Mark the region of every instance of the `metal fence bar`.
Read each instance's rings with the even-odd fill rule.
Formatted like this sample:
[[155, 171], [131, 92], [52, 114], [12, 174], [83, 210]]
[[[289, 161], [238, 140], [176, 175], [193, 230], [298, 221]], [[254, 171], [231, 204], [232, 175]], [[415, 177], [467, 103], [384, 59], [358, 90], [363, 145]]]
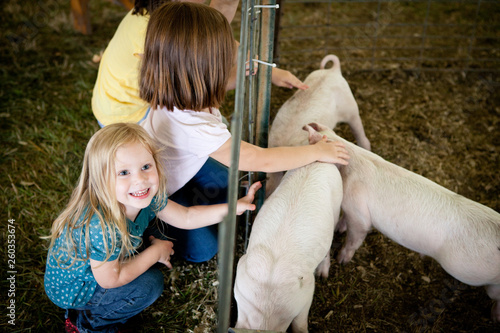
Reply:
[[[242, 139], [255, 144], [263, 144], [262, 136], [266, 138], [265, 143], [267, 147], [267, 137], [270, 97], [271, 69], [265, 65], [260, 66], [257, 78], [252, 74], [245, 76], [246, 66], [248, 61], [249, 73], [253, 73], [255, 62], [266, 63], [270, 60], [269, 51], [272, 55], [274, 24], [274, 19], [269, 19], [274, 13], [273, 4], [276, 0], [270, 0], [261, 6], [260, 0], [243, 0], [241, 6], [240, 45], [238, 49], [237, 74], [237, 82], [235, 96], [235, 110], [232, 117], [231, 130], [232, 135], [231, 158], [231, 165], [229, 171], [228, 201], [229, 205], [228, 215], [219, 226], [219, 285], [218, 318], [217, 333], [223, 333], [228, 331], [230, 323], [230, 314], [232, 294], [236, 225], [236, 203], [239, 190], [239, 172], [238, 167], [239, 161], [240, 143]], [[248, 178], [248, 186], [252, 180], [252, 174], [248, 173], [244, 178]], [[242, 126], [246, 115], [247, 124]], [[261, 23], [259, 16], [264, 18]]]
[[238, 49], [237, 72], [237, 82], [235, 96], [235, 108], [232, 119], [231, 128], [232, 139], [231, 152], [231, 165], [229, 169], [228, 190], [228, 214], [224, 220], [219, 226], [219, 235], [218, 240], [219, 244], [219, 275], [218, 321], [217, 332], [222, 333], [226, 332], [230, 324], [230, 314], [232, 290], [233, 270], [236, 226], [236, 203], [239, 190], [238, 171], [240, 144], [242, 133], [242, 119], [244, 108], [245, 72], [245, 66], [247, 51], [247, 44], [248, 16], [246, 10], [242, 10], [248, 7], [247, 0], [242, 0], [242, 8], [240, 34], [240, 44]]
[[[247, 141], [252, 144], [255, 144], [254, 131], [255, 119], [255, 98], [258, 98], [255, 94], [255, 87], [257, 81], [254, 75], [250, 74], [247, 79], [248, 85], [246, 91], [247, 95], [246, 99], [247, 131], [245, 134]], [[249, 53], [248, 57], [249, 59], [249, 73], [253, 73], [256, 66], [255, 59], [256, 60], [258, 31], [257, 23], [258, 15], [255, 9], [257, 4], [261, 2], [252, 0], [248, 11], [249, 19], [249, 47], [248, 45]], [[250, 231], [251, 216], [252, 216], [250, 212], [245, 212], [245, 229], [244, 248], [246, 249]], [[245, 176], [247, 186], [251, 185], [253, 176], [253, 172], [247, 172]]]
[[[256, 145], [263, 147], [268, 147], [268, 136], [270, 116], [271, 77], [272, 73], [272, 67], [268, 65], [259, 67], [258, 75], [257, 96], [258, 96], [255, 113], [257, 114], [255, 131]], [[276, 0], [264, 0], [265, 5], [270, 6], [269, 9], [262, 11], [260, 25], [260, 31], [261, 41], [259, 44], [259, 58], [269, 62], [273, 62], [274, 44], [274, 37], [275, 27], [274, 23], [276, 18]], [[256, 198], [256, 204], [259, 209], [264, 202], [265, 192], [265, 183], [263, 187], [264, 190], [259, 192]], [[265, 173], [256, 173], [252, 180], [255, 181], [265, 179]]]

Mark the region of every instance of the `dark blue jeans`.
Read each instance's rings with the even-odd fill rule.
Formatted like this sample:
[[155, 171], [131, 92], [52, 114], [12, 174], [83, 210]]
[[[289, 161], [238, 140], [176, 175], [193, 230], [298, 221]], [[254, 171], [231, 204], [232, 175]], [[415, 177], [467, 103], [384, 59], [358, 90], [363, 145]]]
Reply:
[[83, 307], [77, 309], [76, 325], [80, 332], [117, 332], [119, 324], [124, 324], [127, 320], [141, 312], [153, 303], [158, 299], [163, 291], [163, 275], [159, 269], [153, 267], [131, 282], [123, 286], [117, 288], [107, 289], [102, 288], [98, 285], [94, 294], [90, 301]]
[[[168, 199], [187, 207], [198, 205], [218, 204], [227, 202], [228, 176], [228, 168], [210, 157], [197, 174], [183, 187], [170, 196]], [[191, 230], [184, 230], [168, 225], [167, 234], [169, 238], [174, 244], [175, 255], [183, 258], [188, 261], [195, 262], [204, 262], [209, 260], [215, 256], [218, 250], [218, 234], [217, 225]]]

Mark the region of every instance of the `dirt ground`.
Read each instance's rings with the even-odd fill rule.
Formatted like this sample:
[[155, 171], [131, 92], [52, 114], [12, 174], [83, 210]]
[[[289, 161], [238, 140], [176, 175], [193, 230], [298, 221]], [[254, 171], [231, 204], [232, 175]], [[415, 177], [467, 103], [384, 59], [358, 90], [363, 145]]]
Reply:
[[[344, 73], [358, 103], [362, 120], [373, 151], [389, 161], [428, 178], [449, 189], [499, 211], [500, 180], [498, 176], [500, 136], [499, 132], [500, 110], [498, 97], [496, 93], [498, 78], [486, 75], [478, 76], [443, 73], [417, 75], [398, 70], [374, 73]], [[432, 258], [425, 258], [393, 242], [375, 230], [369, 236], [348, 265], [340, 265], [333, 261], [329, 279], [318, 280], [309, 319], [310, 331], [317, 332], [493, 332], [500, 329], [491, 322], [490, 315], [491, 301], [483, 289], [462, 284], [449, 275]], [[273, 87], [272, 108], [275, 112], [292, 93]], [[350, 140], [354, 140], [347, 124], [337, 127], [337, 133]], [[343, 235], [336, 235], [332, 247], [335, 256], [343, 240]], [[297, 75], [302, 79], [306, 76], [299, 71]]]
[[[344, 76], [349, 83], [359, 107], [367, 136], [371, 142], [373, 152], [393, 163], [423, 176], [457, 193], [500, 212], [500, 178], [498, 174], [500, 163], [500, 100], [498, 93], [500, 82], [497, 68], [489, 72], [471, 73], [439, 71], [460, 64], [448, 61], [434, 61], [423, 64], [429, 72], [419, 72], [404, 70], [415, 67], [415, 63], [404, 64], [394, 60], [381, 66], [387, 70], [367, 71], [364, 62], [349, 62], [364, 55], [359, 49], [352, 53], [337, 53], [341, 62]], [[500, 332], [500, 324], [493, 324], [490, 315], [492, 303], [483, 288], [465, 285], [446, 273], [437, 262], [406, 249], [374, 230], [366, 239], [349, 264], [340, 266], [333, 258], [329, 279], [317, 279], [315, 294], [309, 317], [309, 330], [314, 332]], [[360, 30], [370, 27], [369, 21], [376, 13], [376, 3], [363, 4], [345, 3], [337, 4], [293, 5], [285, 1], [280, 33], [281, 68], [289, 70], [301, 79], [318, 68], [326, 48], [344, 46], [360, 46], [364, 38], [354, 38], [353, 33], [365, 38], [368, 33]], [[425, 4], [417, 3], [392, 2], [382, 5], [380, 15], [384, 34], [399, 35], [412, 32], [399, 29], [391, 30], [391, 24], [399, 22], [419, 22], [419, 15], [425, 15]], [[445, 31], [432, 33], [453, 36], [461, 33], [459, 24], [473, 18], [470, 13], [478, 4], [468, 3], [468, 9], [458, 3], [437, 4], [431, 8], [429, 22], [448, 24]], [[279, 108], [294, 92], [273, 86], [271, 96], [271, 122]], [[404, 49], [404, 42], [419, 43], [412, 39], [387, 39], [383, 41], [391, 51], [383, 51], [375, 56], [397, 56], [397, 49]], [[498, 39], [484, 40], [483, 56], [498, 57]], [[498, 5], [490, 4], [477, 9], [480, 24], [482, 15], [494, 17], [499, 14]], [[339, 124], [335, 130], [341, 136], [349, 140], [354, 140], [347, 124]], [[336, 233], [332, 247], [334, 259], [344, 240], [344, 236]], [[456, 42], [453, 38], [445, 38], [439, 41], [441, 47]], [[484, 23], [478, 32], [488, 34], [492, 26]], [[329, 23], [335, 27], [327, 32], [316, 27]], [[367, 19], [368, 23], [354, 30], [349, 26]], [[459, 58], [459, 51], [447, 56]], [[444, 54], [429, 54], [430, 57], [442, 57]], [[341, 22], [345, 27], [334, 26]]]

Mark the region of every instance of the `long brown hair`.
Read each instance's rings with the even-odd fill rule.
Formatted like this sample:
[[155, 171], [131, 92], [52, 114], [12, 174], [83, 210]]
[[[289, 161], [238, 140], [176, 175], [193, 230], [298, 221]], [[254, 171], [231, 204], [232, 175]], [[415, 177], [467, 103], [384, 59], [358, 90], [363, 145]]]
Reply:
[[[72, 266], [75, 262], [89, 257], [89, 248], [90, 244], [89, 233], [90, 220], [94, 215], [98, 216], [103, 233], [103, 244], [106, 249], [107, 261], [118, 245], [118, 239], [121, 243], [120, 260], [133, 253], [135, 249], [132, 243], [132, 236], [128, 233], [125, 209], [118, 201], [115, 194], [115, 157], [117, 149], [125, 144], [137, 142], [143, 145], [152, 155], [158, 172], [159, 184], [156, 196], [158, 205], [154, 210], [159, 211], [159, 205], [166, 200], [166, 178], [156, 143], [141, 126], [134, 124], [116, 123], [105, 127], [96, 132], [88, 142], [85, 153], [82, 170], [77, 186], [74, 190], [66, 209], [57, 217], [52, 226], [50, 238], [50, 249], [55, 244], [56, 238], [64, 237], [64, 245], [53, 254], [56, 259], [67, 256], [69, 262], [59, 263]], [[83, 239], [73, 239], [72, 233], [77, 227], [85, 230], [86, 253], [80, 253], [80, 243]], [[111, 249], [106, 245], [111, 242]]]
[[208, 107], [219, 107], [224, 100], [227, 82], [232, 65], [235, 45], [231, 28], [227, 20], [219, 11], [202, 4], [183, 2], [168, 2], [155, 10], [151, 15], [147, 30], [140, 76], [140, 97], [151, 104], [152, 108], [165, 107], [169, 110], [173, 110], [174, 106], [182, 110], [187, 109], [199, 111]]

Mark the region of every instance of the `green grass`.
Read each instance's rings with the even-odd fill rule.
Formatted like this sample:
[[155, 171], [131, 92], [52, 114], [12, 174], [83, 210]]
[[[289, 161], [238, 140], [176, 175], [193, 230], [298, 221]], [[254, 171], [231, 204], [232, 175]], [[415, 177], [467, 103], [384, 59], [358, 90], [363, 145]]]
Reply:
[[[93, 55], [104, 49], [126, 11], [122, 8], [107, 1], [91, 1], [93, 35], [84, 36], [74, 31], [68, 1], [6, 1], [1, 25], [2, 35], [0, 67], [1, 82], [0, 99], [1, 145], [2, 149], [0, 182], [1, 228], [0, 244], [7, 250], [7, 224], [9, 219], [15, 219], [16, 281], [15, 299], [16, 309], [15, 326], [8, 324], [9, 318], [3, 310], [0, 322], [0, 330], [6, 332], [62, 332], [64, 311], [50, 302], [43, 289], [43, 277], [48, 243], [39, 237], [48, 235], [52, 222], [66, 204], [79, 175], [86, 142], [99, 127], [89, 106], [98, 67], [92, 60]], [[187, 268], [183, 261], [172, 271], [165, 270], [166, 291], [160, 300], [140, 318], [142, 331], [176, 331], [184, 331], [212, 318], [203, 318], [204, 304], [214, 306], [215, 263]], [[2, 269], [2, 309], [5, 309], [8, 288], [6, 269]], [[198, 301], [200, 315], [195, 314], [189, 304], [192, 299]], [[7, 251], [2, 250], [3, 268], [7, 265]], [[178, 278], [172, 281], [177, 273]]]

